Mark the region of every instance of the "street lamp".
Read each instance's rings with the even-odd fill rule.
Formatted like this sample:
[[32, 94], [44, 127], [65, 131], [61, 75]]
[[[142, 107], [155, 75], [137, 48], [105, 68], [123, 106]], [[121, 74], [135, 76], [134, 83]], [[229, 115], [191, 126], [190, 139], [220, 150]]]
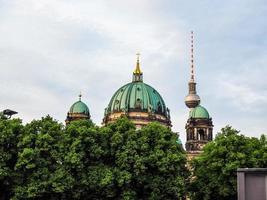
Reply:
[[9, 119], [10, 119], [12, 115], [19, 113], [18, 112], [8, 109], [6, 109], [1, 112], [1, 113], [4, 118]]

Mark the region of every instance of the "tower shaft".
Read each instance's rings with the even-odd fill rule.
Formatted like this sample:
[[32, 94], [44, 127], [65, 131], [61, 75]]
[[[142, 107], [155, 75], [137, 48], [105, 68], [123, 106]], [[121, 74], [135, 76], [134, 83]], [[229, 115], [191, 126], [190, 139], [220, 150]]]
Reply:
[[188, 94], [185, 99], [185, 103], [188, 108], [194, 108], [199, 105], [200, 101], [200, 97], [197, 95], [196, 86], [194, 70], [194, 58], [193, 51], [194, 53], [193, 47], [194, 49], [193, 40], [193, 31], [191, 31], [191, 62], [190, 79], [188, 85], [188, 90], [189, 90]]

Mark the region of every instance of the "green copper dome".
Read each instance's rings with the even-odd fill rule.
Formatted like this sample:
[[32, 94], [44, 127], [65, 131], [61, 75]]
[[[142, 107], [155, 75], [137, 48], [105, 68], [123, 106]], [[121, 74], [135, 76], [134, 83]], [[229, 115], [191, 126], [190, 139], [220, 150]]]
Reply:
[[192, 118], [203, 118], [208, 119], [210, 118], [209, 115], [208, 111], [203, 107], [200, 105], [196, 106], [198, 107], [193, 108], [190, 112], [189, 117]]
[[182, 142], [180, 138], [179, 137], [176, 141], [177, 144], [182, 145]]
[[115, 93], [111, 99], [109, 104], [106, 110], [106, 114], [115, 112], [119, 112], [124, 111], [122, 112], [137, 111], [150, 112], [164, 115], [165, 117], [169, 118], [168, 109], [166, 106], [164, 101], [160, 95], [155, 89], [148, 85], [140, 81], [138, 82], [132, 82], [127, 84], [123, 86], [115, 92]]
[[154, 88], [143, 82], [143, 74], [140, 68], [139, 58], [139, 54], [137, 54], [137, 58], [136, 67], [133, 73], [132, 82], [124, 85], [115, 92], [110, 101], [105, 111], [103, 122], [105, 125], [114, 121], [121, 116], [126, 116], [135, 124], [138, 129], [145, 125], [151, 122], [156, 121], [167, 127], [171, 127], [170, 112], [161, 96]]
[[81, 93], [79, 96], [79, 100], [73, 104], [70, 108], [68, 114], [67, 112], [67, 117], [65, 121], [67, 126], [70, 122], [77, 120], [86, 119], [86, 120], [90, 120], [90, 114], [88, 106], [83, 102], [81, 100], [81, 95], [82, 97]]
[[70, 108], [69, 113], [79, 113], [88, 115], [90, 114], [88, 106], [83, 102], [82, 102], [80, 98], [79, 101], [75, 102]]

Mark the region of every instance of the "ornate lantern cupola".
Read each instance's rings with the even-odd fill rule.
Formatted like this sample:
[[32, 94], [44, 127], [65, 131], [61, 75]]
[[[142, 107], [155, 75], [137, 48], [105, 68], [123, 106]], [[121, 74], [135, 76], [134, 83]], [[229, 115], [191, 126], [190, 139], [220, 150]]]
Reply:
[[140, 64], [139, 59], [140, 53], [135, 54], [137, 55], [137, 58], [136, 67], [133, 73], [133, 80], [131, 81], [136, 82], [142, 82], [143, 80], [143, 74], [140, 68]]

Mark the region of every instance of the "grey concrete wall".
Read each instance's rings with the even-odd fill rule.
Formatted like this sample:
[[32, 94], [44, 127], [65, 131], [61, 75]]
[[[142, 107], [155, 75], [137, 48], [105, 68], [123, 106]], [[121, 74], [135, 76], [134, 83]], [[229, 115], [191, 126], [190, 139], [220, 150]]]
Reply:
[[237, 184], [238, 194], [238, 200], [267, 200], [267, 168], [241, 168], [237, 170]]

